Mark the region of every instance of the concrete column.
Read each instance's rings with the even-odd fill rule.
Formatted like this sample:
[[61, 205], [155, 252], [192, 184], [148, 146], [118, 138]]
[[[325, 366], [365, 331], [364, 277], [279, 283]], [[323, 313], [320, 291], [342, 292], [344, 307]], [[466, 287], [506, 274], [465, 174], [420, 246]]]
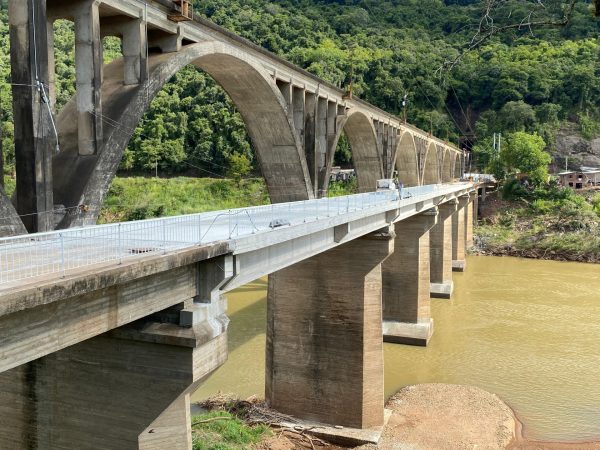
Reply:
[[316, 133], [317, 177], [315, 187], [315, 192], [318, 198], [322, 198], [326, 192], [322, 183], [324, 179], [327, 165], [327, 159], [328, 149], [327, 144], [328, 104], [327, 98], [319, 98], [317, 105], [316, 128]]
[[293, 119], [294, 127], [300, 139], [300, 143], [304, 149], [305, 121], [305, 93], [303, 89], [299, 88], [293, 87], [292, 92], [293, 114]]
[[290, 121], [293, 122], [293, 92], [292, 94], [293, 88], [292, 83], [281, 80], [276, 80], [276, 83], [283, 98], [284, 102], [286, 106], [287, 114]]
[[474, 215], [474, 205], [476, 196], [476, 192], [474, 198], [473, 194], [470, 199], [465, 208], [465, 245], [466, 249], [473, 247], [473, 237]]
[[102, 69], [103, 62], [98, 5], [99, 0], [90, 0], [77, 7], [75, 14], [75, 51], [76, 73], [76, 89], [79, 155], [94, 155], [101, 149], [103, 140], [102, 108], [101, 99]]
[[430, 309], [430, 238], [429, 231], [437, 223], [437, 209], [433, 209], [421, 214], [411, 217], [396, 224], [395, 252], [383, 263], [383, 321], [384, 341], [389, 342], [426, 346], [433, 332], [433, 322]]
[[465, 210], [466, 205], [469, 203], [469, 194], [463, 196], [458, 199], [458, 208], [455, 214], [452, 215], [452, 252], [453, 256], [452, 267], [453, 271], [462, 272], [466, 269], [466, 260], [465, 255], [466, 245], [465, 238], [466, 240], [465, 217], [466, 217]]
[[432, 297], [441, 298], [450, 298], [453, 291], [452, 268], [452, 217], [457, 209], [457, 201], [453, 200], [439, 206], [438, 223], [434, 226], [430, 232], [431, 284], [430, 291]]
[[51, 110], [55, 113], [56, 99], [56, 77], [54, 45], [54, 19], [49, 17], [47, 20], [47, 42], [48, 64], [48, 97], [51, 106]]
[[10, 0], [9, 5], [10, 39], [11, 53], [11, 75], [13, 98], [14, 134], [17, 182], [16, 191], [16, 202], [18, 214], [23, 216], [23, 223], [29, 232], [47, 231], [53, 229], [53, 208], [52, 156], [56, 140], [51, 124], [51, 113], [47, 103], [49, 84], [47, 31], [48, 24], [45, 0]]
[[135, 85], [143, 83], [147, 80], [148, 75], [147, 48], [147, 38], [145, 24], [142, 18], [128, 21], [122, 25], [122, 43], [124, 62], [124, 85]]
[[305, 93], [304, 124], [305, 137], [304, 140], [304, 145], [309, 174], [311, 178], [311, 185], [314, 193], [316, 191], [316, 185], [318, 177], [318, 161], [316, 143], [316, 135], [317, 95], [307, 92]]
[[381, 263], [393, 250], [393, 234], [388, 231], [354, 240], [273, 274], [269, 278], [267, 330], [266, 398], [272, 408], [298, 418], [329, 424], [362, 429], [383, 425], [383, 354], [381, 320]]

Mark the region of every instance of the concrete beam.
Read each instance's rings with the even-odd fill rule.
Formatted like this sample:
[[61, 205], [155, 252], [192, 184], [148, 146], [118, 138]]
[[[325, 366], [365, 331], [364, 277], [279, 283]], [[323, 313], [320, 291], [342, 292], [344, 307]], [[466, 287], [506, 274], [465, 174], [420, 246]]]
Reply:
[[455, 199], [439, 206], [438, 223], [434, 226], [430, 232], [431, 282], [430, 292], [432, 297], [441, 298], [450, 298], [453, 292], [452, 269], [452, 215], [456, 212], [458, 203]]
[[269, 277], [267, 340], [266, 397], [272, 408], [301, 419], [361, 429], [383, 425], [383, 358], [381, 320], [381, 262], [394, 250], [390, 232], [386, 231], [350, 242], [296, 264]]
[[[188, 306], [200, 291], [198, 285], [200, 280], [198, 262], [226, 250], [228, 246], [218, 245], [199, 249], [189, 250], [178, 254], [148, 258], [101, 270], [94, 268], [75, 277], [57, 281], [54, 275], [48, 280], [38, 280], [31, 286], [3, 293], [3, 302], [0, 314], [0, 373], [91, 338], [177, 304], [187, 302]], [[205, 305], [205, 309], [216, 317], [223, 313], [225, 304], [217, 302]]]
[[419, 215], [414, 216], [396, 224], [395, 252], [383, 264], [383, 326], [384, 342], [390, 342], [426, 346], [433, 332], [433, 321], [430, 308], [430, 242], [429, 231], [437, 222], [437, 208], [433, 208]]

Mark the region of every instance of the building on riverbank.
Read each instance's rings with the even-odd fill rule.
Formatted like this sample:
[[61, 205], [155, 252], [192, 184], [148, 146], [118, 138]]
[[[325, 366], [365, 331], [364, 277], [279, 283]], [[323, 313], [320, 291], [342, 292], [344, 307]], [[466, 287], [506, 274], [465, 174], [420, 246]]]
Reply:
[[582, 189], [586, 187], [600, 186], [600, 169], [594, 168], [584, 168], [580, 171], [566, 171], [558, 174], [560, 185], [573, 188], [574, 189]]

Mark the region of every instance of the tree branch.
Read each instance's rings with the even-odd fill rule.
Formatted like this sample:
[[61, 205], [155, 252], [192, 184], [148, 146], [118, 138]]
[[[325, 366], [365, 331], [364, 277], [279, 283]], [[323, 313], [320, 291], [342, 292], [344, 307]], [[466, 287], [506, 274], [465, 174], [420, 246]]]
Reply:
[[[486, 0], [484, 12], [479, 22], [478, 28], [467, 46], [464, 47], [455, 58], [446, 61], [435, 71], [438, 74], [445, 70], [452, 70], [462, 59], [467, 53], [476, 49], [483, 45], [487, 40], [496, 35], [511, 30], [520, 30], [527, 29], [533, 36], [533, 29], [540, 27], [562, 27], [567, 25], [571, 19], [573, 11], [578, 0], [569, 0], [561, 18], [547, 18], [540, 20], [534, 20], [535, 11], [531, 10], [520, 22], [511, 23], [506, 25], [496, 25], [494, 18], [493, 11], [499, 7], [503, 0]], [[536, 2], [541, 8], [547, 9], [542, 0], [536, 0]], [[512, 11], [510, 11], [509, 18], [512, 16]], [[598, 5], [595, 12], [598, 14]], [[597, 5], [600, 0], [595, 0]]]

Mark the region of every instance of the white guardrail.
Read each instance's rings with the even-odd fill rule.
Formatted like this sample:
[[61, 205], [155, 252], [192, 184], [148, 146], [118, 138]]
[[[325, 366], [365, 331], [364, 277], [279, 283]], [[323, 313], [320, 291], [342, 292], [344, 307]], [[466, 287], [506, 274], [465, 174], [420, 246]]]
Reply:
[[397, 190], [384, 191], [345, 196], [203, 213], [172, 217], [94, 226], [18, 236], [0, 239], [0, 284], [51, 274], [64, 275], [71, 270], [104, 263], [119, 263], [132, 258], [174, 251], [219, 241], [229, 240], [258, 233], [269, 232], [284, 226], [291, 226], [384, 206], [391, 203], [398, 207], [418, 202], [426, 198], [452, 193], [465, 187], [465, 183], [421, 186], [401, 189], [402, 200]]

